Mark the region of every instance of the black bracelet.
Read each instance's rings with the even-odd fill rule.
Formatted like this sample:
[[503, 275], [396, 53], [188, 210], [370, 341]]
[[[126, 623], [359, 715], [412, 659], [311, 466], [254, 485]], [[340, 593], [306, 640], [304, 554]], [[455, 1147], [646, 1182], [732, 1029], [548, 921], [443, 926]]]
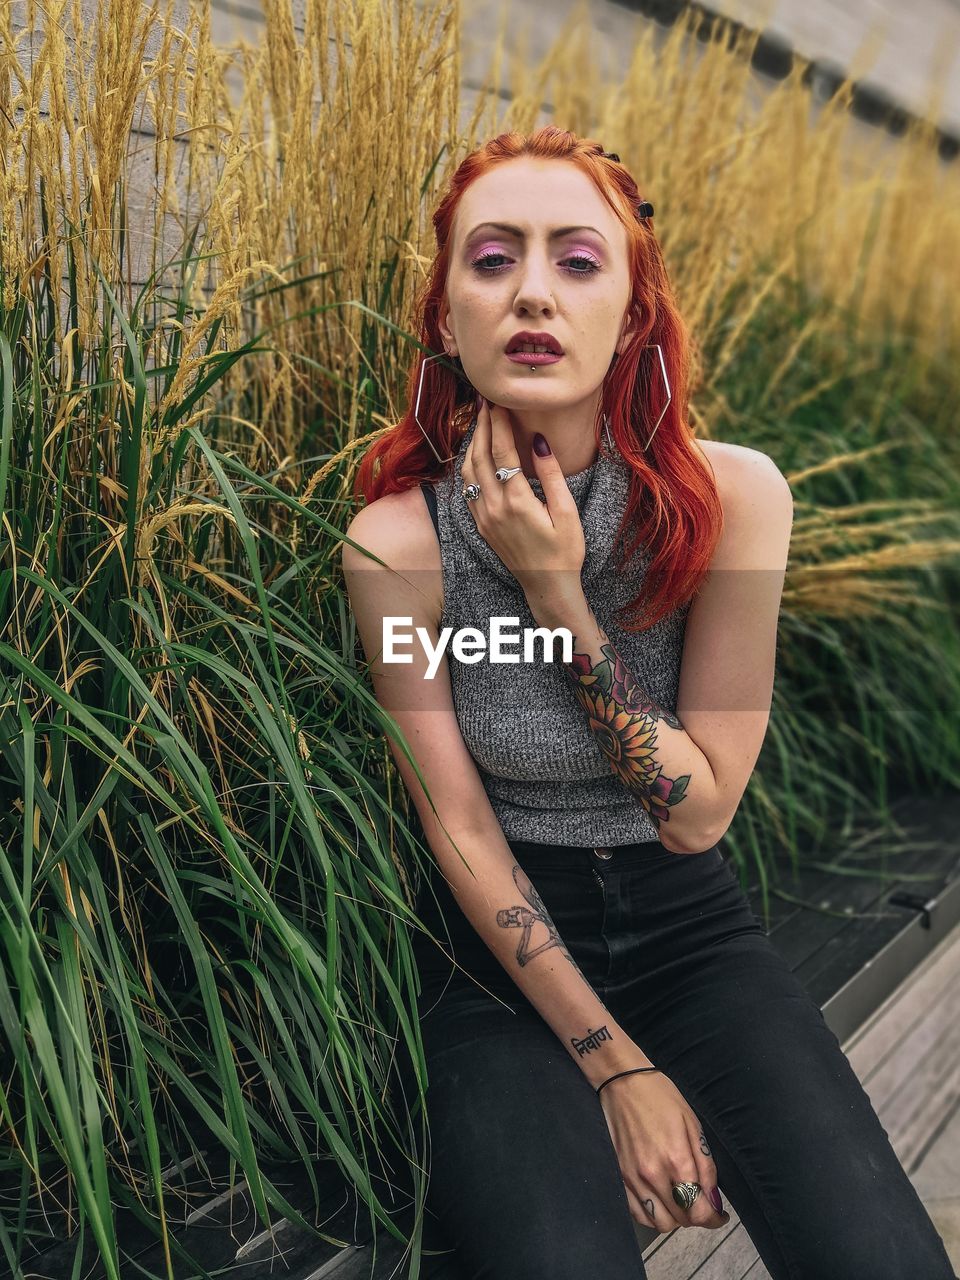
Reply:
[[659, 1069], [653, 1066], [636, 1068], [618, 1073], [610, 1077], [597, 1086], [595, 1091], [599, 1095], [600, 1090], [607, 1084], [614, 1080], [623, 1076], [639, 1072], [659, 1071]]

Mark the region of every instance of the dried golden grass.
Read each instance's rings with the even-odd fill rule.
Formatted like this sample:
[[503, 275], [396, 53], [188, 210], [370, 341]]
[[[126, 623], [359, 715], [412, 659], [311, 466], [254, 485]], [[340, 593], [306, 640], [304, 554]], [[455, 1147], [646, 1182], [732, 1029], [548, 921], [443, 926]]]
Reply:
[[[6, 306], [27, 295], [44, 271], [56, 282], [70, 271], [65, 236], [42, 236], [39, 186], [51, 227], [67, 218], [84, 233], [84, 253], [75, 252], [78, 346], [89, 355], [103, 338], [98, 270], [129, 307], [136, 277], [155, 271], [167, 293], [175, 281], [196, 312], [158, 326], [144, 355], [147, 367], [164, 364], [179, 324], [177, 369], [152, 409], [152, 434], [139, 477], [185, 424], [170, 410], [203, 373], [212, 332], [217, 352], [265, 332], [270, 348], [226, 371], [216, 392], [237, 432], [236, 451], [252, 467], [290, 463], [283, 483], [302, 489], [298, 464], [305, 421], [320, 416], [340, 435], [330, 459], [304, 479], [308, 501], [339, 471], [339, 500], [346, 502], [353, 469], [365, 446], [398, 417], [410, 350], [395, 334], [410, 329], [412, 301], [433, 251], [428, 218], [434, 192], [463, 154], [491, 131], [534, 128], [550, 100], [553, 118], [616, 149], [657, 204], [656, 227], [697, 348], [711, 350], [690, 410], [698, 435], [713, 437], [717, 419], [751, 428], [724, 386], [736, 361], [760, 370], [749, 412], [787, 418], [846, 378], [873, 373], [871, 358], [845, 355], [858, 333], [894, 333], [910, 342], [916, 377], [956, 348], [960, 327], [958, 292], [945, 286], [943, 263], [960, 259], [960, 166], [941, 164], [921, 126], [895, 143], [850, 121], [849, 82], [814, 117], [800, 62], [788, 78], [759, 95], [748, 61], [755, 37], [694, 39], [701, 19], [690, 13], [657, 42], [651, 24], [637, 20], [636, 41], [622, 70], [610, 70], [591, 48], [590, 11], [581, 4], [536, 66], [506, 12], [491, 39], [488, 76], [461, 130], [460, 3], [417, 9], [410, 0], [305, 0], [303, 34], [295, 30], [289, 4], [265, 0], [263, 40], [219, 49], [212, 40], [209, 4], [192, 2], [182, 31], [158, 2], [54, 0], [46, 9], [26, 4], [27, 29], [13, 33], [10, 7], [0, 9], [0, 261]], [[831, 303], [753, 352], [756, 324], [788, 281]], [[197, 270], [179, 273], [170, 262], [198, 218]], [[889, 447], [882, 445], [790, 474], [793, 485]], [[73, 352], [63, 332], [60, 387], [71, 386]], [[259, 406], [255, 422], [229, 409], [242, 394]], [[143, 216], [119, 219], [121, 198], [144, 201]], [[362, 400], [364, 376], [377, 383], [381, 413]], [[801, 357], [817, 372], [797, 389], [796, 366]], [[125, 347], [117, 341], [111, 355], [113, 376], [120, 377]], [[76, 399], [54, 405], [57, 422], [73, 415]], [[382, 296], [382, 265], [393, 260], [393, 283]], [[392, 326], [370, 323], [380, 305]]]
[[[261, 359], [258, 373], [269, 392], [277, 457], [295, 454], [305, 395], [350, 423], [349, 395], [366, 358], [363, 313], [336, 303], [371, 297], [378, 265], [402, 245], [390, 318], [407, 329], [413, 294], [432, 249], [427, 216], [432, 192], [463, 153], [493, 129], [534, 127], [549, 99], [554, 119], [616, 148], [657, 204], [656, 222], [679, 296], [700, 345], [719, 353], [705, 373], [704, 396], [740, 348], [750, 319], [785, 275], [849, 310], [843, 324], [912, 334], [919, 363], [956, 349], [960, 328], [958, 292], [947, 287], [943, 263], [960, 260], [960, 173], [939, 161], [921, 128], [895, 143], [849, 120], [849, 83], [811, 119], [811, 99], [798, 66], [789, 78], [758, 95], [748, 59], [753, 39], [695, 41], [696, 14], [677, 22], [657, 49], [652, 25], [638, 20], [636, 43], [622, 76], [591, 55], [590, 10], [576, 8], [539, 66], [530, 66], [521, 33], [503, 23], [491, 42], [488, 87], [460, 133], [460, 15], [458, 2], [417, 10], [410, 0], [348, 0], [338, 5], [306, 0], [302, 35], [294, 29], [290, 5], [265, 0], [263, 40], [222, 49], [212, 44], [208, 4], [192, 3], [182, 32], [157, 1], [99, 0], [92, 23], [78, 1], [55, 0], [46, 8], [22, 8], [37, 34], [31, 61], [23, 31], [12, 32], [10, 7], [0, 10], [0, 82], [12, 86], [0, 101], [2, 263], [6, 306], [39, 265], [39, 179], [53, 225], [62, 211], [84, 231], [91, 264], [80, 257], [80, 342], [86, 347], [98, 332], [94, 262], [116, 284], [131, 270], [137, 237], [152, 247], [142, 261], [158, 269], [161, 247], [175, 248], [178, 219], [205, 213], [201, 250], [211, 255], [205, 281], [192, 284], [193, 301], [224, 316], [223, 341], [237, 341], [253, 317], [242, 312], [241, 282], [297, 260], [305, 273], [335, 270], [336, 276], [310, 282], [257, 304], [255, 320], [265, 326], [318, 303], [333, 307], [316, 319], [286, 324], [275, 338], [290, 359]], [[117, 201], [121, 191], [146, 203], [142, 225], [134, 218], [122, 260]], [[794, 334], [765, 390], [767, 404], [814, 328]], [[378, 373], [390, 395], [401, 385], [397, 353], [385, 348]], [[63, 241], [55, 236], [43, 246], [54, 280], [67, 275]], [[196, 376], [200, 362], [193, 342], [177, 382]], [[304, 382], [298, 356], [309, 351], [322, 368]], [[733, 290], [744, 291], [731, 329], [723, 300]], [[149, 153], [130, 129], [140, 125], [156, 131]], [[423, 203], [420, 186], [440, 155]], [[513, 95], [495, 119], [500, 94]]]

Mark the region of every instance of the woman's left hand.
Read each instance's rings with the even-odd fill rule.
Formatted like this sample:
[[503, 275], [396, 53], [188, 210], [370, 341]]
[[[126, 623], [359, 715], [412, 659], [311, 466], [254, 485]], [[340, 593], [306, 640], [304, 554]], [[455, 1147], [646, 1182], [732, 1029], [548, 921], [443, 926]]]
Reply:
[[477, 417], [477, 425], [464, 457], [462, 471], [464, 482], [478, 484], [481, 496], [467, 503], [479, 531], [526, 592], [533, 590], [538, 597], [569, 591], [571, 586], [580, 587], [580, 574], [585, 556], [585, 541], [579, 511], [555, 455], [544, 457], [533, 454], [535, 469], [547, 503], [541, 503], [521, 470], [503, 483], [494, 476], [497, 469], [521, 466], [507, 408], [483, 401]]

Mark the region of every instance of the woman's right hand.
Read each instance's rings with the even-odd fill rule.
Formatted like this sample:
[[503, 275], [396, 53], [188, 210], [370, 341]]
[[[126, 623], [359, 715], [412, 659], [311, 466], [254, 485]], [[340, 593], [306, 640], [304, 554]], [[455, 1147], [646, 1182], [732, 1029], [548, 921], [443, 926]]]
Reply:
[[[671, 1080], [661, 1072], [627, 1074], [607, 1084], [598, 1095], [620, 1165], [631, 1213], [640, 1224], [666, 1233], [678, 1226], [717, 1229], [730, 1221], [729, 1211], [717, 1211], [709, 1199], [710, 1190], [717, 1187], [717, 1171], [699, 1120]], [[687, 1211], [672, 1199], [674, 1182], [698, 1182], [703, 1190]], [[717, 1190], [717, 1203], [723, 1204]]]

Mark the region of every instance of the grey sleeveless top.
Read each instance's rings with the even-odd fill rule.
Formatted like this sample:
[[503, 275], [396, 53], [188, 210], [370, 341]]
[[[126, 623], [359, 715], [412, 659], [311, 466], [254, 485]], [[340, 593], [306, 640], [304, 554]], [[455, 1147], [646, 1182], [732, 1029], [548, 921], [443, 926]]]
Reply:
[[[557, 644], [554, 662], [493, 663], [485, 652], [481, 661], [461, 662], [447, 645], [446, 651], [454, 707], [465, 744], [473, 758], [490, 803], [506, 838], [571, 846], [609, 846], [658, 840], [657, 830], [641, 800], [613, 772], [564, 673]], [[643, 633], [621, 630], [613, 614], [639, 594], [650, 554], [641, 546], [625, 572], [618, 571], [614, 540], [628, 498], [630, 470], [620, 458], [600, 455], [590, 467], [566, 478], [583, 523], [586, 554], [581, 576], [585, 595], [601, 626], [644, 690], [666, 709], [675, 712], [688, 601]], [[537, 626], [520, 585], [479, 531], [463, 494], [462, 464], [476, 425], [472, 422], [455, 457], [434, 484], [442, 569], [443, 605], [440, 627], [477, 628], [489, 639], [491, 616], [502, 615], [520, 619], [510, 630], [522, 638], [510, 651], [523, 657], [522, 629]], [[535, 477], [528, 482], [541, 499], [543, 487]]]

